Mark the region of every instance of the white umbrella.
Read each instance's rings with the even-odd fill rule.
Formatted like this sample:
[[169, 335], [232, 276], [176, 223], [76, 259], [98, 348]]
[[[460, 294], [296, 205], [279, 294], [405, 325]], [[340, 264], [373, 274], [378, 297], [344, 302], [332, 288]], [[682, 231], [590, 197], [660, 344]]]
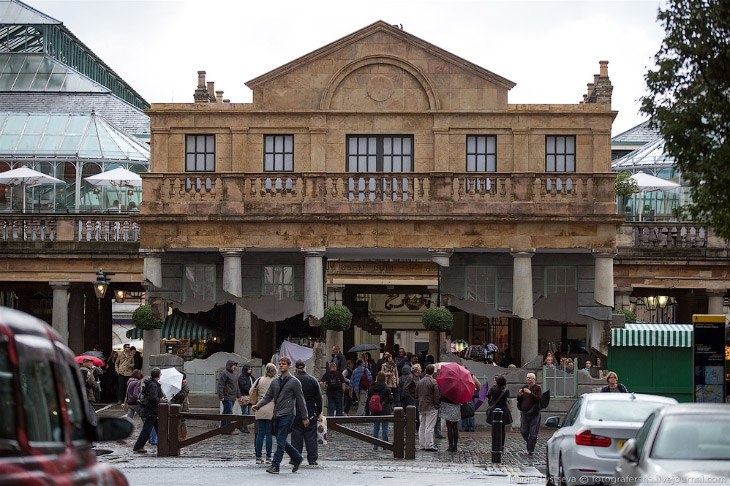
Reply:
[[636, 182], [640, 192], [646, 192], [660, 190], [664, 191], [674, 189], [681, 186], [678, 183], [650, 175], [643, 172], [638, 172], [630, 176]]
[[174, 395], [181, 390], [183, 375], [176, 368], [167, 368], [161, 370], [161, 376], [159, 381], [162, 391], [169, 401]]
[[[114, 169], [91, 176], [85, 178], [86, 181], [97, 187], [115, 187], [118, 194], [121, 187], [138, 187], [142, 185], [142, 180], [139, 175], [124, 168], [119, 167]], [[121, 206], [118, 210], [121, 211]]]
[[26, 188], [39, 185], [54, 184], [65, 184], [64, 181], [29, 168], [25, 166], [0, 173], [0, 184], [9, 185], [21, 185], [23, 194], [23, 214], [26, 210]]

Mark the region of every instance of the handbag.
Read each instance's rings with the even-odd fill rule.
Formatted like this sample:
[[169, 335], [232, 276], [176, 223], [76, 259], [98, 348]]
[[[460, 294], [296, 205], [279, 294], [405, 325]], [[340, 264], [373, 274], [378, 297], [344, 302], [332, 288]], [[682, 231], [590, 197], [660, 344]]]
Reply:
[[259, 379], [257, 379], [253, 385], [252, 385], [249, 396], [249, 401], [251, 404], [255, 404], [258, 402], [259, 398], [258, 393], [258, 389]]
[[474, 407], [472, 402], [465, 402], [460, 405], [461, 419], [467, 419], [472, 417], [476, 414], [475, 413]]

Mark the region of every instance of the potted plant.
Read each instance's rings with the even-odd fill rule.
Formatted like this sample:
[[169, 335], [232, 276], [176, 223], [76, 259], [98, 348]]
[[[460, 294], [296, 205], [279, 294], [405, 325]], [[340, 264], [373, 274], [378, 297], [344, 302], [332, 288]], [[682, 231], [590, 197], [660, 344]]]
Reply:
[[454, 326], [454, 318], [452, 313], [445, 307], [430, 307], [423, 312], [422, 317], [422, 323], [425, 329], [429, 331], [442, 332], [448, 331]]
[[344, 331], [350, 328], [352, 321], [352, 313], [346, 306], [339, 304], [333, 304], [324, 309], [324, 315], [320, 321], [320, 325], [324, 328], [331, 331]]
[[163, 321], [158, 317], [154, 313], [151, 305], [147, 304], [143, 304], [134, 311], [132, 315], [132, 320], [136, 327], [140, 329], [146, 330], [161, 329], [163, 325]]

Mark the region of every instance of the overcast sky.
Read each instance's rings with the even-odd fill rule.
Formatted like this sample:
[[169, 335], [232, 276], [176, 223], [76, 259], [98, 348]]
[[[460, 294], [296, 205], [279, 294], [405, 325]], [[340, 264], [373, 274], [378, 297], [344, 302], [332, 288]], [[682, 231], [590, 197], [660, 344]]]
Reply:
[[155, 0], [137, 1], [115, 0], [25, 0], [28, 4], [63, 23], [149, 102], [191, 102], [199, 70], [207, 70], [207, 78], [233, 102], [251, 102], [251, 93], [244, 83], [379, 20], [402, 25], [405, 31], [517, 83], [509, 94], [509, 103], [575, 103], [581, 101], [587, 85], [598, 72], [600, 60], [609, 60], [609, 74], [614, 87], [612, 108], [620, 112], [612, 127], [614, 136], [645, 120], [638, 112], [638, 100], [645, 92], [644, 76], [663, 38], [663, 31], [655, 19], [660, 2], [652, 0], [507, 1], [485, 0], [267, 0]]

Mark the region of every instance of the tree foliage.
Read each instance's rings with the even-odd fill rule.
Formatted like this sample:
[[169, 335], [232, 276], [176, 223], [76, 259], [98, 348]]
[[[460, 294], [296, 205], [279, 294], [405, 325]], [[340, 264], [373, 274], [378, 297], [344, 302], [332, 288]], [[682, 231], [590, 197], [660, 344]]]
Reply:
[[665, 28], [665, 37], [659, 50], [655, 56], [656, 68], [648, 71], [645, 77], [649, 94], [642, 98], [642, 111], [651, 116], [652, 124], [659, 129], [665, 141], [665, 151], [674, 157], [684, 180], [690, 185], [692, 202], [683, 209], [683, 216], [713, 227], [718, 235], [730, 239], [730, 2], [723, 0], [667, 0], [665, 9], [660, 9], [658, 19]]
[[423, 326], [426, 330], [440, 332], [448, 331], [454, 326], [454, 318], [452, 313], [445, 307], [430, 307], [425, 310], [422, 315], [422, 322]]
[[333, 304], [324, 309], [324, 315], [320, 322], [320, 325], [327, 330], [336, 331], [344, 331], [350, 328], [353, 316], [350, 310], [346, 306], [339, 304]]
[[640, 190], [638, 184], [631, 176], [631, 172], [623, 171], [617, 174], [615, 185], [616, 196], [619, 196], [619, 212], [623, 211], [629, 197]]
[[147, 304], [142, 304], [132, 313], [132, 320], [137, 328], [144, 329], [142, 330], [158, 329], [162, 328], [164, 323], [162, 319], [155, 315], [154, 311], [151, 305]]

